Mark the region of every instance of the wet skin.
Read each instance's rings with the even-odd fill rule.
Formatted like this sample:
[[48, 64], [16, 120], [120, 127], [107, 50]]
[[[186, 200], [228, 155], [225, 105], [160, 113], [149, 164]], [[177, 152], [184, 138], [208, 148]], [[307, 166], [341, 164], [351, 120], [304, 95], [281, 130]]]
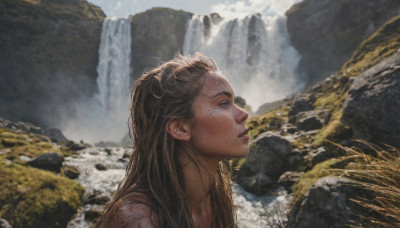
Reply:
[[248, 153], [248, 143], [249, 137], [246, 135], [248, 131], [243, 123], [248, 117], [248, 113], [244, 110], [238, 107], [234, 102], [234, 93], [229, 83], [225, 77], [218, 73], [211, 73], [206, 76], [203, 87], [193, 104], [194, 115], [194, 124], [191, 130], [191, 141], [192, 147], [199, 156], [214, 158], [220, 160], [227, 158], [231, 158], [242, 157]]
[[183, 169], [185, 188], [185, 194], [192, 212], [192, 216], [194, 223], [194, 227], [199, 228], [211, 227], [212, 217], [211, 204], [208, 192], [216, 174], [219, 162], [224, 159], [229, 158], [241, 157], [247, 154], [249, 149], [248, 144], [249, 137], [245, 135], [249, 132], [243, 124], [248, 117], [248, 113], [234, 104], [234, 93], [229, 83], [225, 77], [218, 73], [210, 73], [205, 76], [204, 84], [198, 96], [193, 103], [194, 118], [188, 122], [183, 121], [180, 125], [176, 120], [168, 132], [175, 138], [181, 141], [178, 151], [179, 159]]

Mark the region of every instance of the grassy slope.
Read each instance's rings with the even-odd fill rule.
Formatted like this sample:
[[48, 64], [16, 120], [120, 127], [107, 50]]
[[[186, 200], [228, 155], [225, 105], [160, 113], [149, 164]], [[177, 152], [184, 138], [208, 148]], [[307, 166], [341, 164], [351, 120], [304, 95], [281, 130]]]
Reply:
[[[320, 83], [318, 89], [321, 93], [314, 104], [315, 110], [322, 109], [326, 109], [330, 110], [332, 114], [328, 124], [324, 126], [317, 135], [304, 138], [300, 138], [291, 143], [294, 148], [303, 149], [303, 143], [311, 143], [314, 148], [324, 145], [331, 146], [330, 141], [338, 142], [348, 139], [351, 134], [351, 130], [348, 126], [341, 122], [342, 110], [342, 106], [347, 96], [352, 81], [351, 78], [359, 75], [366, 70], [375, 65], [385, 58], [390, 56], [400, 48], [400, 15], [393, 18], [387, 22], [373, 34], [364, 41], [354, 53], [350, 60], [346, 62], [340, 71], [328, 79]], [[342, 158], [336, 158], [320, 163], [315, 166], [301, 177], [299, 182], [292, 187], [294, 198], [292, 202], [293, 209], [291, 213], [295, 213], [309, 187], [318, 179], [336, 173], [330, 170], [333, 168], [345, 168], [349, 160]], [[292, 101], [288, 101], [282, 107], [251, 118], [247, 121], [247, 125], [251, 129], [250, 134], [252, 138], [256, 138], [258, 134], [270, 129], [268, 127], [272, 121], [276, 121], [276, 117], [282, 121], [287, 119], [288, 110]], [[314, 92], [312, 87], [309, 92]]]
[[81, 205], [81, 199], [85, 190], [76, 182], [47, 171], [40, 170], [35, 168], [22, 166], [21, 165], [0, 161], [0, 206], [1, 204], [0, 217], [9, 221], [14, 228], [23, 227], [65, 227], [67, 223], [76, 212], [77, 208]]
[[[344, 102], [347, 96], [351, 81], [349, 78], [358, 76], [363, 72], [381, 61], [395, 52], [400, 48], [400, 16], [397, 16], [386, 23], [372, 35], [363, 42], [350, 59], [335, 76], [336, 79], [328, 81], [323, 87], [323, 95], [318, 98], [314, 105], [316, 109], [321, 108], [326, 108], [332, 111], [332, 115], [328, 124], [317, 134], [313, 140], [314, 147], [329, 144], [326, 140], [338, 142], [348, 136], [349, 127], [341, 122], [342, 108]], [[346, 166], [349, 161], [343, 158], [335, 159], [335, 158], [317, 165], [311, 170], [306, 173], [301, 177], [300, 181], [293, 186], [294, 197], [292, 203], [293, 209], [292, 213], [295, 213], [309, 187], [318, 179], [330, 175], [337, 174], [336, 172], [332, 172], [331, 168], [339, 168], [350, 169]]]
[[64, 156], [71, 155], [71, 151], [64, 149], [60, 149], [50, 141], [47, 137], [40, 135], [17, 133], [5, 128], [0, 128], [0, 217], [9, 221], [14, 228], [23, 227], [64, 227], [81, 204], [81, 200], [85, 189], [76, 182], [64, 177], [60, 176], [55, 173], [26, 166], [26, 162], [20, 159], [20, 156], [35, 157], [48, 152], [59, 152], [64, 154]]

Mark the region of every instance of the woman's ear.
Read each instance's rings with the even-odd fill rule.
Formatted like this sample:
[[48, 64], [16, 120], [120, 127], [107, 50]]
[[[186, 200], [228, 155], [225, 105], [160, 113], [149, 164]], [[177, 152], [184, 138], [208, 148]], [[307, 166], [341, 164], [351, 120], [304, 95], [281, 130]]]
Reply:
[[191, 136], [191, 128], [190, 121], [176, 118], [176, 119], [170, 119], [166, 125], [166, 129], [167, 131], [174, 139], [182, 141], [186, 141], [190, 140]]

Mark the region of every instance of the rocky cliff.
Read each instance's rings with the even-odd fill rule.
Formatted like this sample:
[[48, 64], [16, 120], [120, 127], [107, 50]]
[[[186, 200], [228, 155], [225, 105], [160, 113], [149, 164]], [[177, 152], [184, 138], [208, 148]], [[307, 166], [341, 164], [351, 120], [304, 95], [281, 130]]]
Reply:
[[342, 65], [348, 60], [363, 40], [373, 33], [388, 20], [396, 15], [400, 14], [400, 2], [397, 0], [383, 0], [379, 1], [371, 0], [305, 0], [292, 7], [287, 13], [287, 23], [291, 41], [295, 48], [301, 53], [302, 57], [300, 65], [300, 70], [305, 76], [312, 83], [327, 77], [339, 70]]
[[70, 105], [73, 100], [83, 96], [90, 96], [96, 89], [96, 70], [98, 58], [98, 48], [100, 40], [101, 24], [105, 16], [99, 7], [93, 5], [84, 0], [55, 1], [51, 0], [0, 0], [0, 116], [13, 120], [22, 120], [32, 122], [44, 126], [54, 126], [59, 120], [58, 116], [63, 112], [73, 113]]
[[133, 79], [138, 79], [145, 69], [156, 66], [163, 61], [166, 61], [170, 59], [178, 52], [182, 52], [185, 33], [185, 26], [187, 21], [191, 18], [192, 14], [187, 12], [174, 10], [165, 8], [155, 8], [131, 17], [132, 41], [132, 52], [131, 52], [133, 68]]
[[[399, 224], [400, 215], [393, 215], [393, 221], [382, 219], [388, 210], [399, 211], [400, 205], [397, 197], [393, 200], [382, 189], [393, 189], [399, 191], [397, 184], [400, 176], [398, 160], [400, 156], [400, 151], [390, 146], [399, 147], [399, 134], [400, 124], [397, 118], [400, 114], [399, 101], [400, 91], [399, 87], [400, 51], [400, 14], [390, 19], [362, 42], [347, 61], [336, 73], [312, 86], [300, 93], [281, 101], [281, 105], [263, 114], [250, 118], [247, 123], [251, 136], [255, 138], [247, 161], [234, 162], [241, 165], [237, 181], [248, 190], [258, 194], [265, 192], [269, 187], [277, 184], [285, 186], [289, 191], [293, 191], [293, 199], [289, 215], [288, 227], [342, 227], [349, 224], [357, 226], [370, 227], [379, 224]], [[290, 141], [291, 150], [280, 150], [277, 164], [286, 164], [279, 167], [279, 177], [268, 172], [269, 164], [267, 159], [279, 154], [269, 148], [281, 148]], [[334, 176], [351, 176], [352, 181], [335, 177]], [[267, 137], [271, 134], [281, 139], [272, 141]], [[357, 185], [349, 187], [348, 183], [356, 181]], [[354, 198], [363, 202], [354, 204]], [[374, 225], [370, 221], [379, 221]]]

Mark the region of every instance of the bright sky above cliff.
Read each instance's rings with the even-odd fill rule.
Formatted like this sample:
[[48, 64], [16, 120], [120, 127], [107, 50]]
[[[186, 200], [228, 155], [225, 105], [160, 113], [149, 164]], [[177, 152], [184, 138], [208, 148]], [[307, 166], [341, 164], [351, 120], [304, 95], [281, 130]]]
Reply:
[[87, 0], [90, 2], [101, 7], [107, 16], [125, 17], [129, 15], [134, 15], [156, 6], [173, 8], [174, 9], [179, 9], [197, 14], [207, 14], [215, 12], [226, 18], [243, 17], [250, 14], [260, 13], [268, 15], [269, 14], [282, 14], [294, 4], [302, 0], [200, 0], [193, 1], [183, 0], [118, 0], [114, 1], [106, 0]]

